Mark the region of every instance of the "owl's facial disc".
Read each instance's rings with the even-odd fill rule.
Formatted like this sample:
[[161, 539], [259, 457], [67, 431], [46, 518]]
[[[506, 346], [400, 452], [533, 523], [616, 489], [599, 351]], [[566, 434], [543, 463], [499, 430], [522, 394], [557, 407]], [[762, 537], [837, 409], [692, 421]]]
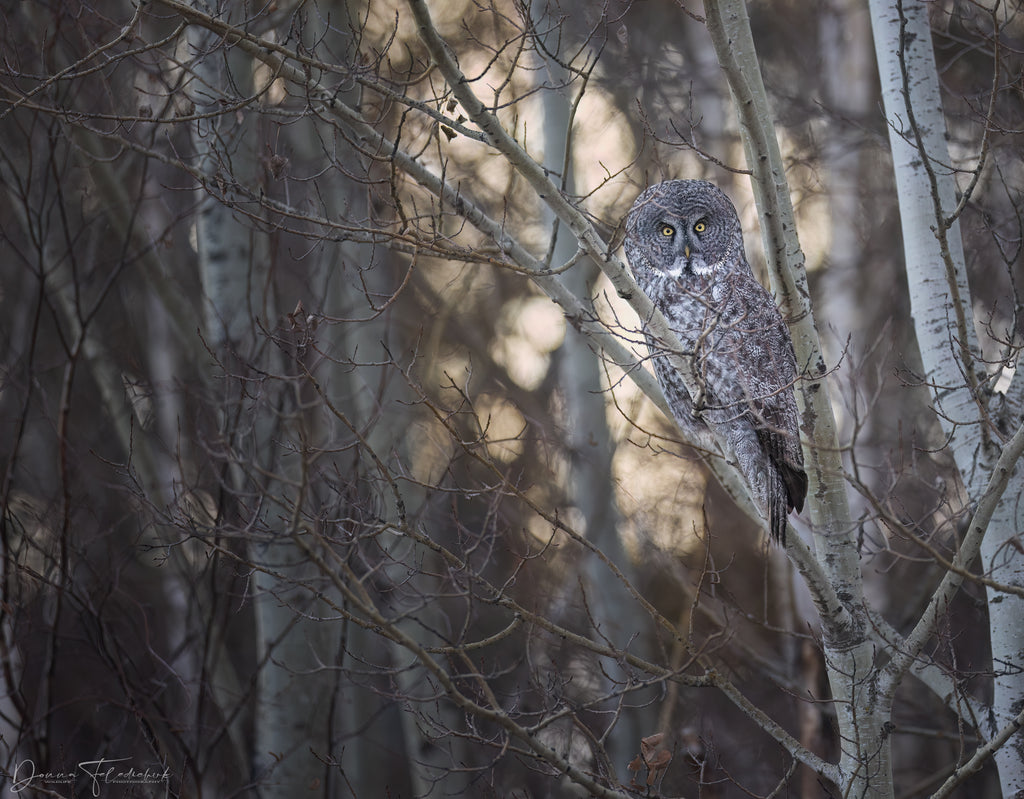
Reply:
[[699, 221], [692, 225], [687, 222], [680, 223], [678, 233], [673, 226], [664, 226], [663, 231], [673, 230], [673, 243], [676, 255], [667, 271], [670, 277], [677, 280], [687, 273], [699, 276], [707, 276], [713, 271], [714, 265], [708, 265], [703, 255], [701, 235], [706, 229], [706, 220], [702, 217]]

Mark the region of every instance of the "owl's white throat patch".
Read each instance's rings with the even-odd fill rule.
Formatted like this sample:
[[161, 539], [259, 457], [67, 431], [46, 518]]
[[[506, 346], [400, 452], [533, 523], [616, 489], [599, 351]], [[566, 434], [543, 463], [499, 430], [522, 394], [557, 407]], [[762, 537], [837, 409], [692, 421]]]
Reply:
[[677, 257], [667, 272], [672, 279], [677, 280], [686, 273], [690, 273], [699, 276], [706, 276], [711, 274], [714, 270], [718, 263], [709, 264], [699, 255], [694, 254], [688, 259], [683, 256]]
[[701, 256], [692, 256], [690, 259], [690, 268], [693, 273], [700, 276], [706, 276], [711, 274], [714, 270], [717, 264], [708, 264]]

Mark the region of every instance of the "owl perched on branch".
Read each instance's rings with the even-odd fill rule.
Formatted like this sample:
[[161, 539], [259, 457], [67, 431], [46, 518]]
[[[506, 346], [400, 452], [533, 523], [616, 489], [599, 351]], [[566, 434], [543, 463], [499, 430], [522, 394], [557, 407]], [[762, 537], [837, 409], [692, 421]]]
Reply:
[[654, 185], [638, 196], [626, 220], [625, 250], [637, 282], [667, 320], [681, 343], [685, 375], [671, 365], [665, 345], [645, 330], [657, 376], [678, 424], [697, 441], [708, 441], [710, 432], [745, 478], [757, 507], [767, 520], [772, 537], [784, 545], [788, 512], [802, 509], [807, 490], [794, 390], [797, 372], [792, 340], [772, 297], [756, 280], [745, 256], [741, 227], [734, 205], [720, 189], [705, 180], [673, 180]]

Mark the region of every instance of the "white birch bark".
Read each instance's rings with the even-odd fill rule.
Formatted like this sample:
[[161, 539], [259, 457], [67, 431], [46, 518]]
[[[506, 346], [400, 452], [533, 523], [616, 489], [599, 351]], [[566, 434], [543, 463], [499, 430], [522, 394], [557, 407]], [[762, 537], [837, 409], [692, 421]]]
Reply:
[[[971, 501], [980, 500], [993, 473], [1002, 438], [986, 418], [985, 370], [980, 361], [959, 227], [949, 216], [957, 206], [956, 185], [947, 166], [949, 159], [927, 3], [871, 0], [872, 24], [899, 199], [907, 273], [917, 336], [937, 418]], [[981, 732], [992, 734], [1018, 716], [1024, 687], [1024, 600], [987, 586], [992, 655], [995, 668], [991, 728]], [[1023, 488], [1018, 468], [985, 528], [969, 528], [967, 542], [980, 535], [983, 572], [992, 579], [1019, 586], [1023, 555], [1009, 543], [1020, 528], [1018, 500]], [[1024, 789], [1024, 750], [1011, 744], [994, 751], [1004, 796], [1014, 796]]]
[[821, 56], [824, 63], [822, 86], [825, 102], [831, 111], [850, 123], [831, 126], [823, 142], [824, 167], [827, 171], [830, 229], [827, 270], [823, 278], [827, 286], [821, 293], [823, 307], [821, 313], [833, 335], [822, 330], [823, 342], [832, 362], [837, 362], [842, 356], [848, 335], [862, 330], [861, 302], [851, 302], [849, 298], [859, 296], [863, 280], [859, 272], [862, 259], [862, 213], [861, 208], [862, 148], [856, 145], [862, 134], [854, 128], [853, 121], [862, 119], [870, 112], [873, 98], [873, 71], [871, 63], [870, 24], [866, 7], [858, 0], [829, 0], [822, 4], [819, 22]]
[[[991, 736], [1020, 717], [1024, 693], [1024, 679], [1021, 668], [1024, 663], [1024, 601], [1019, 594], [1011, 594], [986, 585], [990, 641], [995, 671], [992, 712], [985, 734]], [[1024, 491], [1019, 465], [1013, 479], [1013, 488], [1006, 493], [991, 521], [981, 548], [981, 559], [983, 571], [997, 581], [1019, 588], [1024, 587], [1021, 577], [1023, 557], [1019, 549], [1019, 532], [1022, 528], [1020, 497]], [[1019, 733], [1016, 738], [994, 752], [1004, 797], [1019, 797], [1024, 791], [1024, 749]]]
[[[46, 291], [59, 314], [72, 351], [77, 352], [99, 392], [100, 402], [125, 462], [130, 462], [147, 499], [160, 509], [173, 503], [172, 483], [178, 474], [177, 466], [167, 454], [167, 441], [174, 441], [173, 435], [157, 441], [147, 428], [147, 414], [137, 407], [135, 420], [125, 394], [128, 381], [142, 380], [153, 388], [153, 405], [162, 422], [174, 413], [177, 405], [169, 388], [159, 385], [162, 375], [170, 383], [171, 375], [164, 371], [183, 339], [185, 314], [179, 294], [167, 284], [166, 269], [139, 216], [126, 211], [139, 201], [124, 184], [114, 165], [113, 154], [103, 139], [76, 125], [63, 126], [79, 166], [88, 173], [101, 208], [105, 209], [110, 234], [127, 252], [138, 253], [140, 272], [150, 289], [143, 302], [154, 307], [144, 344], [149, 358], [149, 373], [125, 373], [112, 352], [110, 332], [105, 329], [106, 317], [84, 304], [80, 277], [72, 271], [59, 246], [51, 247], [48, 228], [43, 261], [46, 267]], [[147, 575], [168, 611], [162, 639], [176, 656], [169, 660], [187, 703], [194, 701], [201, 666], [194, 648], [180, 646], [190, 636], [186, 603], [195, 588], [192, 582], [193, 572], [180, 548], [169, 548], [167, 558], [175, 568], [149, 569]], [[228, 669], [215, 668], [211, 679], [213, 692], [235, 675]], [[74, 92], [68, 96], [69, 111], [86, 110], [87, 98]], [[0, 183], [8, 188], [23, 183], [5, 170], [0, 167]], [[111, 545], [137, 551], [137, 542], [120, 540]], [[19, 9], [26, 16], [39, 14], [42, 10], [27, 4]], [[152, 560], [139, 553], [137, 563], [152, 568]], [[59, 44], [55, 51], [57, 59], [71, 60]], [[229, 739], [238, 747], [237, 729], [230, 730]], [[36, 226], [26, 219], [20, 221], [26, 231]], [[124, 29], [124, 35], [136, 25], [138, 17]], [[16, 211], [22, 208], [16, 197], [12, 206]], [[40, 29], [49, 23], [39, 20]]]
[[900, 60], [900, 15], [891, 0], [871, 0], [872, 22], [898, 195], [912, 312], [926, 371], [925, 377], [933, 386], [933, 400], [943, 426], [954, 435], [949, 446], [968, 486], [972, 486], [981, 442], [976, 424], [979, 408], [963, 375], [984, 379], [973, 354], [979, 351], [972, 317], [959, 227], [956, 223], [944, 232], [949, 251], [945, 256], [937, 233], [936, 208], [947, 214], [956, 207], [955, 182], [945, 165], [950, 161], [944, 138], [945, 126], [925, 4], [915, 0], [905, 4], [907, 27], [905, 38], [910, 97], [918, 133], [931, 164], [935, 187], [909, 121]]
[[[330, 612], [304, 588], [294, 587], [318, 576], [303, 552], [293, 545], [287, 523], [276, 522], [268, 508], [302, 482], [296, 467], [278, 458], [279, 410], [266, 400], [246, 406], [247, 413], [238, 414], [232, 403], [248, 403], [248, 393], [232, 394], [233, 380], [227, 380], [220, 423], [239, 418], [244, 428], [223, 430], [246, 462], [233, 464], [232, 478], [236, 492], [252, 491], [254, 474], [263, 501], [251, 511], [262, 518], [245, 520], [280, 537], [275, 541], [250, 545], [251, 560], [285, 578], [281, 581], [259, 568], [253, 573], [258, 678], [254, 714], [253, 774], [261, 798], [291, 797], [318, 781], [330, 784], [331, 770], [313, 753], [330, 754], [334, 681], [334, 671], [326, 667], [337, 654], [337, 626], [318, 620]], [[236, 91], [251, 85], [251, 61], [235, 52], [228, 63], [221, 36], [195, 25], [187, 30], [192, 67], [189, 94], [198, 117], [193, 126], [193, 146], [203, 183], [197, 190], [196, 241], [199, 271], [207, 304], [204, 331], [207, 344], [229, 368], [248, 370], [248, 359], [257, 355], [261, 345], [256, 317], [264, 314], [273, 320], [273, 309], [262, 309], [264, 273], [255, 265], [266, 260], [254, 255], [255, 230], [238, 219], [230, 207], [232, 182], [245, 180], [252, 163], [254, 142], [243, 139], [245, 112], [223, 115], [223, 104], [237, 101]], [[274, 374], [285, 374], [280, 358], [271, 368]], [[286, 474], [284, 483], [258, 474]], [[205, 4], [195, 0], [196, 9], [205, 11]]]
[[198, 188], [195, 238], [199, 271], [206, 302], [204, 329], [211, 349], [219, 353], [225, 346], [251, 339], [251, 307], [249, 299], [251, 252], [251, 231], [236, 220], [230, 208], [215, 197], [230, 192], [230, 183], [235, 177], [233, 165], [224, 160], [223, 146], [231, 138], [236, 148], [240, 132], [223, 123], [221, 100], [226, 100], [225, 51], [217, 48], [221, 41], [211, 31], [191, 26], [187, 32], [192, 61], [189, 96], [199, 117], [193, 124], [193, 145], [197, 158], [197, 168], [204, 178], [204, 185]]

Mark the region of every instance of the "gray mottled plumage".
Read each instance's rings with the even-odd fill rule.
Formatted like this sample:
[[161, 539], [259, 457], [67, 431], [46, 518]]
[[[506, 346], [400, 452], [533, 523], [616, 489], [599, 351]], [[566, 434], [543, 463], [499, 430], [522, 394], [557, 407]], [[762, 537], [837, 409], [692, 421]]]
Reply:
[[682, 359], [690, 367], [687, 381], [696, 393], [692, 396], [681, 374], [670, 365], [664, 345], [648, 334], [655, 371], [679, 425], [700, 443], [712, 440], [712, 430], [741, 470], [774, 538], [784, 543], [788, 512], [802, 509], [807, 490], [793, 385], [798, 374], [791, 338], [771, 295], [757, 282], [746, 259], [739, 220], [733, 204], [721, 190], [707, 181], [675, 180], [651, 186], [638, 197], [626, 220], [625, 250], [638, 284], [664, 315], [683, 346]]

